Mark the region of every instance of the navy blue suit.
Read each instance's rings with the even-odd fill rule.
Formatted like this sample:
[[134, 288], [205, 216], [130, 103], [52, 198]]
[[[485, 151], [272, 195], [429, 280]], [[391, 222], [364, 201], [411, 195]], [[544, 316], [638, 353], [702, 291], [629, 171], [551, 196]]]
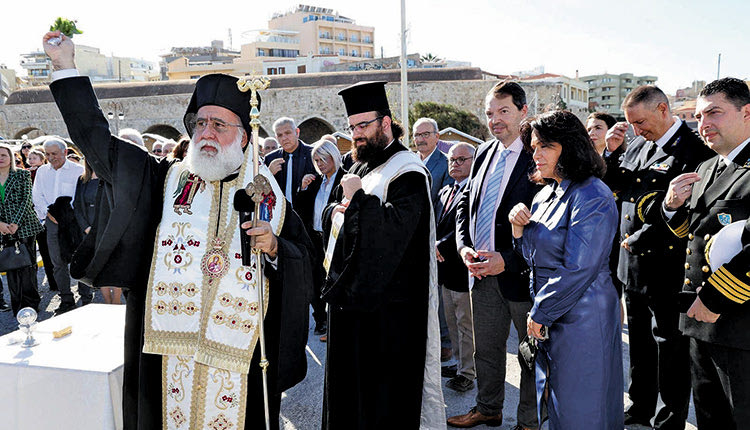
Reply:
[[[426, 164], [426, 166], [430, 173], [431, 179], [431, 185], [430, 196], [434, 208], [436, 208], [438, 204], [438, 195], [441, 189], [448, 185], [453, 184], [454, 180], [448, 175], [448, 161], [446, 155], [437, 149], [436, 148]], [[436, 222], [439, 214], [438, 214], [437, 210], [435, 210]]]

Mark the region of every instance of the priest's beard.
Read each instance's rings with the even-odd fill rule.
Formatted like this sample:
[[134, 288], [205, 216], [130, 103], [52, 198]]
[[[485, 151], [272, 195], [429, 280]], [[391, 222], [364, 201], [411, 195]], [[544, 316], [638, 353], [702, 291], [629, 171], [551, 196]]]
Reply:
[[[365, 138], [359, 138], [353, 141], [355, 159], [359, 162], [367, 162], [371, 160], [375, 154], [376, 154], [386, 147], [389, 142], [387, 137], [379, 127], [376, 133], [374, 136]], [[362, 142], [366, 143], [363, 145], [357, 145]]]
[[[244, 155], [242, 151], [242, 144], [243, 133], [239, 132], [234, 142], [226, 148], [222, 146], [216, 141], [206, 139], [196, 142], [194, 136], [189, 144], [186, 155], [183, 161], [189, 171], [197, 175], [204, 180], [209, 182], [220, 180], [228, 176], [239, 168], [244, 161]], [[214, 147], [218, 151], [212, 155], [200, 149], [206, 146]]]

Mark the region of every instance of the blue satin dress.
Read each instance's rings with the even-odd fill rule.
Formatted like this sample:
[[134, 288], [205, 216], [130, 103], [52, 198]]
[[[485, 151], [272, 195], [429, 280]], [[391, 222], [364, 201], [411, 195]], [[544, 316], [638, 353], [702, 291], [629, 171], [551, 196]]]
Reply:
[[609, 255], [618, 219], [618, 214], [612, 192], [601, 180], [591, 177], [581, 182], [573, 183], [568, 180], [544, 187], [535, 197], [531, 209], [532, 217], [516, 244], [532, 271], [530, 287], [533, 304], [531, 314], [532, 320], [549, 327], [549, 340], [540, 342], [536, 362], [536, 386], [540, 423], [546, 412], [551, 430], [588, 429], [596, 430], [623, 429], [623, 378], [619, 298], [610, 278]]

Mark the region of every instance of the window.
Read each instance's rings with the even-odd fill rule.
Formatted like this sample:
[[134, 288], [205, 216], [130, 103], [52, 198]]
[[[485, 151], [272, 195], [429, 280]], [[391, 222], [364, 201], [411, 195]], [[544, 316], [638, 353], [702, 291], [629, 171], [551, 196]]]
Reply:
[[277, 73], [277, 69], [275, 68], [268, 68], [268, 70], [267, 74], [272, 75], [278, 74]]
[[338, 52], [339, 55], [341, 56], [345, 56], [346, 54], [346, 52], [344, 48], [340, 48]]
[[279, 67], [278, 70], [278, 74], [285, 74], [285, 67]]

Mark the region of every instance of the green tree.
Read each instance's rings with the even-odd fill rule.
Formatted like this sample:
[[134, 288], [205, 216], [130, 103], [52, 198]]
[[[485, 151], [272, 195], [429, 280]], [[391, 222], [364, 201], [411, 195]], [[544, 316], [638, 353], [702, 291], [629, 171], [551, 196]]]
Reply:
[[438, 57], [431, 53], [427, 53], [427, 54], [420, 57], [421, 61], [427, 63], [437, 63], [442, 61], [442, 59]]
[[422, 117], [432, 118], [437, 122], [440, 129], [451, 127], [475, 137], [484, 140], [488, 139], [488, 131], [485, 125], [481, 122], [477, 116], [467, 111], [458, 108], [452, 105], [432, 102], [418, 102], [413, 104], [409, 112], [409, 124], [413, 125], [416, 120]]

